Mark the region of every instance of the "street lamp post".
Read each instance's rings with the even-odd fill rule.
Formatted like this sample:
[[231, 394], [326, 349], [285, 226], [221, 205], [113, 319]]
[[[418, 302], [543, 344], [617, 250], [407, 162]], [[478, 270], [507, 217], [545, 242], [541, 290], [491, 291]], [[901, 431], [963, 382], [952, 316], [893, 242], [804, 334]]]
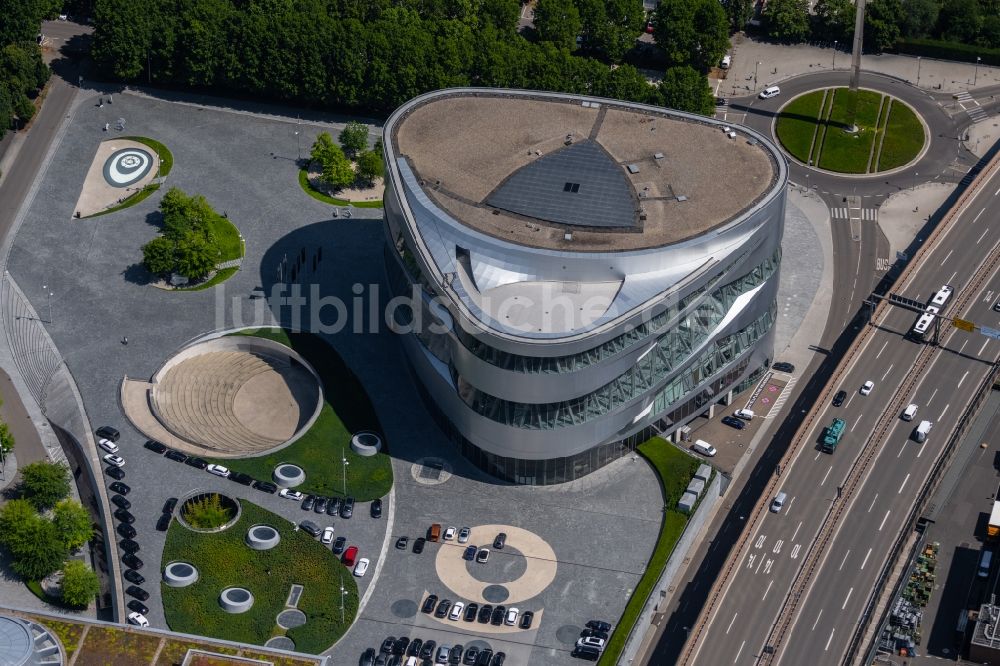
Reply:
[[977, 82], [978, 74], [978, 67], [981, 60], [981, 57], [977, 56], [975, 68], [974, 72], [974, 76], [973, 87], [975, 87]]
[[833, 56], [832, 69], [836, 70], [835, 69], [835, 67], [837, 48], [837, 44], [838, 44], [837, 40], [833, 40]]
[[49, 291], [48, 285], [43, 285], [43, 289], [46, 295], [47, 299], [47, 304], [48, 314], [47, 323], [52, 323], [52, 313], [51, 298], [54, 294]]
[[342, 619], [342, 626], [345, 622], [345, 617], [344, 598], [346, 591], [343, 586], [342, 577], [342, 572], [340, 575], [341, 582], [340, 587], [340, 607]]
[[919, 173], [918, 172], [914, 172], [913, 185], [912, 190], [915, 191], [915, 188], [916, 180], [919, 175]]
[[760, 62], [762, 61], [758, 61], [755, 63], [754, 78], [754, 93], [756, 93], [756, 91], [758, 84], [758, 66], [763, 63]]
[[295, 134], [297, 141], [297, 159], [301, 162], [301, 150], [300, 143], [301, 125], [300, 120], [298, 115]]
[[347, 497], [346, 484], [346, 470], [348, 463], [344, 449], [342, 448], [342, 458], [343, 480], [343, 493], [345, 498]]
[[917, 77], [916, 84], [919, 88], [920, 74], [921, 60], [921, 56], [917, 56], [917, 63], [918, 67], [917, 72]]

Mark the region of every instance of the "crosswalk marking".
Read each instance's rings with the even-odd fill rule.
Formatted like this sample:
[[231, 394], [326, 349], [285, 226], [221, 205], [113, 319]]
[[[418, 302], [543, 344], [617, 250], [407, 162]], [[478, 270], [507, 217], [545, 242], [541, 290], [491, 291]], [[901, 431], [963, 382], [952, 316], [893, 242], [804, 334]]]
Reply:
[[765, 418], [769, 419], [777, 417], [782, 407], [787, 400], [791, 392], [792, 387], [796, 384], [798, 377], [792, 377], [775, 400], [768, 412]]
[[987, 113], [981, 107], [978, 101], [971, 96], [968, 92], [963, 91], [955, 95], [958, 104], [970, 117], [975, 122], [979, 122], [987, 118]]
[[877, 221], [878, 217], [878, 208], [861, 208], [835, 207], [830, 209], [832, 219]]

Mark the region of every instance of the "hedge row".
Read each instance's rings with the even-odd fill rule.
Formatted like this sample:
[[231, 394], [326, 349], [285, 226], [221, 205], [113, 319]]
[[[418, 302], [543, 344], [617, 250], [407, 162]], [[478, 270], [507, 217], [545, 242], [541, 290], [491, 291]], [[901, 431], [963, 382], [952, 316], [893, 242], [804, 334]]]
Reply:
[[899, 39], [896, 44], [896, 51], [901, 54], [974, 63], [979, 56], [982, 65], [1000, 66], [1000, 49], [991, 49], [968, 44], [930, 39]]

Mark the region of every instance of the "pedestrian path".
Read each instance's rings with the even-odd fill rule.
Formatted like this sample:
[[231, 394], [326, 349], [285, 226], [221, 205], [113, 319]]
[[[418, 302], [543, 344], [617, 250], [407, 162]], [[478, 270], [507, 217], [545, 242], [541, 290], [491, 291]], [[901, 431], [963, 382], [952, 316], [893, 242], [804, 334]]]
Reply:
[[955, 97], [959, 105], [970, 117], [973, 121], [977, 123], [987, 118], [987, 113], [983, 110], [978, 101], [967, 92], [963, 91], [956, 94]]

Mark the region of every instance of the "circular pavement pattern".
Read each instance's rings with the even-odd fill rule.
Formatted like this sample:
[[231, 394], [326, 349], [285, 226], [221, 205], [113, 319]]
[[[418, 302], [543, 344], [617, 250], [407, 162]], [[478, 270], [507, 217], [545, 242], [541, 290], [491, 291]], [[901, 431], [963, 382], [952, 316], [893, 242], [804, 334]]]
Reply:
[[[474, 561], [465, 561], [467, 573], [473, 578], [484, 583], [506, 585], [523, 577], [528, 569], [528, 561], [519, 550], [512, 548], [508, 543], [503, 550], [498, 551], [489, 546], [491, 550], [490, 560], [484, 565]], [[494, 558], [497, 554], [502, 556], [497, 558], [495, 565]]]
[[265, 642], [265, 647], [292, 651], [295, 649], [295, 645], [293, 641], [286, 636], [275, 636]]
[[510, 596], [507, 588], [501, 585], [490, 585], [482, 590], [483, 597], [486, 601], [492, 604], [497, 604], [506, 602]]
[[277, 624], [283, 628], [288, 629], [304, 625], [307, 621], [306, 615], [301, 611], [297, 609], [288, 609], [279, 613], [276, 619]]
[[417, 614], [418, 608], [416, 602], [410, 599], [399, 599], [391, 605], [391, 612], [397, 617], [403, 619], [415, 617]]
[[151, 169], [153, 162], [152, 155], [146, 150], [135, 148], [126, 148], [114, 152], [105, 162], [103, 169], [103, 174], [106, 182], [111, 186], [117, 188], [125, 188], [141, 180]]

